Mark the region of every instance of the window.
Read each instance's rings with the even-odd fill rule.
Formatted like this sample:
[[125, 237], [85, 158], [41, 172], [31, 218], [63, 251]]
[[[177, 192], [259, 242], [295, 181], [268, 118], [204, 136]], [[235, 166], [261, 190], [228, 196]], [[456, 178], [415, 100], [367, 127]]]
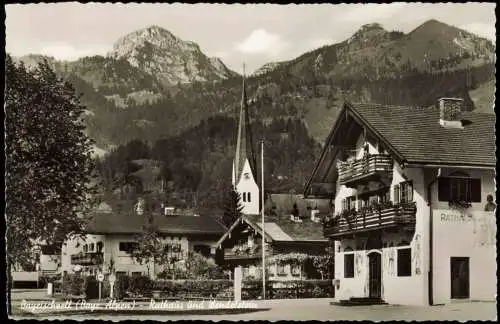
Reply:
[[344, 254], [344, 278], [354, 278], [354, 254], [352, 253], [348, 254]]
[[301, 266], [296, 264], [292, 264], [294, 265], [291, 265], [291, 270], [292, 276], [300, 276], [301, 272]]
[[277, 266], [277, 275], [280, 276], [284, 276], [286, 275], [285, 266], [284, 264], [280, 263], [278, 263]]
[[270, 264], [272, 265], [269, 265], [268, 269], [268, 273], [270, 277], [271, 277], [275, 276], [276, 270], [276, 265], [274, 264]]
[[116, 271], [116, 277], [125, 276], [127, 273], [124, 271]]
[[411, 275], [411, 248], [403, 248], [397, 250], [397, 273], [398, 277], [412, 276]]
[[477, 202], [481, 202], [481, 179], [477, 179], [464, 177], [444, 177], [438, 179], [438, 201], [454, 201]]
[[98, 242], [96, 246], [97, 247], [97, 251], [98, 253], [102, 253], [103, 248], [103, 244], [102, 242]]
[[95, 251], [94, 247], [95, 247], [94, 243], [91, 243], [89, 246], [89, 252], [94, 252]]
[[86, 243], [83, 247], [83, 252], [86, 253], [88, 252], [88, 247]]
[[119, 251], [130, 253], [135, 249], [138, 248], [138, 243], [134, 242], [120, 242], [119, 245]]
[[400, 183], [400, 202], [403, 203], [408, 203], [413, 201], [413, 185], [412, 181], [408, 181]]
[[352, 197], [348, 197], [342, 200], [342, 211], [348, 210], [355, 209], [356, 205], [356, 197], [354, 196], [350, 196]]
[[250, 176], [248, 172], [247, 172], [245, 173], [244, 174], [244, 178], [246, 179], [250, 179]]
[[251, 194], [249, 191], [247, 194], [247, 201], [250, 202], [251, 202]]
[[400, 184], [394, 185], [394, 202], [395, 204], [404, 203], [408, 203], [413, 201], [413, 185], [412, 181], [407, 181], [405, 182], [401, 182]]
[[243, 202], [246, 202], [246, 192], [243, 192]]

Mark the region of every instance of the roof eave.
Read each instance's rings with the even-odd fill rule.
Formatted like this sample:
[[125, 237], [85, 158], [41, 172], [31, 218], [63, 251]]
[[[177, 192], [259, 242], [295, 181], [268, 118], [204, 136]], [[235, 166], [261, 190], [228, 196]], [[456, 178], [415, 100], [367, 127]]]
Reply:
[[304, 197], [307, 197], [308, 193], [307, 193], [311, 185], [319, 167], [325, 156], [329, 146], [329, 144], [334, 137], [337, 130], [338, 129], [341, 122], [341, 116], [346, 113], [345, 112], [346, 110], [347, 104], [346, 101], [343, 105], [341, 110], [338, 115], [337, 119], [328, 136], [319, 159], [318, 160], [308, 181], [306, 184], [304, 191]]
[[457, 164], [446, 162], [436, 162], [416, 161], [409, 161], [405, 163], [405, 167], [410, 168], [414, 167], [429, 168], [461, 168], [476, 169], [480, 169], [495, 170], [497, 165], [489, 164], [478, 164], [474, 163], [470, 164], [464, 163]]

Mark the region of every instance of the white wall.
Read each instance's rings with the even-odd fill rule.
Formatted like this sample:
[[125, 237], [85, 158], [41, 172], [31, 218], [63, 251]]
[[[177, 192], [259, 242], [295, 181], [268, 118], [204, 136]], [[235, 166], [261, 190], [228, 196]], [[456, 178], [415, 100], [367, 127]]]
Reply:
[[[72, 274], [74, 266], [71, 263], [71, 255], [83, 252], [83, 245], [100, 241], [104, 242], [103, 249], [103, 254], [104, 260], [102, 270], [108, 273], [110, 264], [110, 260], [113, 259], [115, 271], [124, 271], [130, 274], [133, 272], [140, 272], [145, 275], [149, 274], [147, 264], [138, 264], [128, 253], [119, 250], [119, 242], [134, 242], [136, 238], [132, 235], [96, 235], [88, 234], [85, 240], [77, 239], [70, 240], [63, 246], [61, 259], [62, 263], [62, 270]], [[187, 237], [165, 237], [164, 240], [168, 242], [177, 243], [181, 243], [181, 251], [185, 253], [192, 250], [194, 244], [190, 244]], [[153, 278], [161, 269], [150, 262], [150, 274]], [[205, 242], [202, 244], [211, 244], [216, 242]]]
[[[243, 207], [242, 213], [247, 215], [254, 214], [259, 214], [260, 211], [259, 206], [259, 195], [260, 191], [250, 167], [250, 165], [247, 158], [244, 164], [243, 170], [240, 178], [236, 186], [236, 191], [240, 193], [241, 197], [241, 203]], [[250, 193], [251, 201], [243, 201], [243, 193]], [[245, 176], [245, 173], [249, 175], [248, 180]]]
[[41, 254], [40, 257], [40, 270], [43, 271], [57, 271], [59, 267], [59, 264], [61, 260], [61, 255], [47, 255]]
[[[473, 203], [471, 207], [464, 212], [457, 210], [450, 209], [447, 202], [439, 202], [437, 194], [437, 184], [434, 188], [432, 197], [434, 207], [433, 212], [434, 218], [433, 229], [434, 249], [433, 253], [434, 291], [434, 303], [448, 303], [451, 299], [451, 282], [450, 257], [469, 257], [470, 299], [491, 301], [495, 300], [497, 279], [496, 274], [496, 223], [495, 212], [485, 212], [486, 196], [495, 192], [494, 171], [465, 170], [473, 178], [481, 178], [482, 196], [482, 203]], [[443, 170], [441, 175], [445, 176], [455, 170]]]
[[[393, 169], [392, 180], [389, 190], [391, 201], [394, 201], [394, 185], [409, 180], [413, 181], [413, 200], [416, 204], [417, 209], [415, 231], [410, 233], [401, 231], [397, 233], [384, 233], [381, 238], [385, 247], [379, 250], [382, 260], [382, 298], [390, 304], [423, 305], [427, 304], [428, 296], [427, 280], [428, 276], [428, 260], [426, 251], [429, 251], [429, 208], [427, 204], [427, 192], [423, 170], [418, 168], [402, 168], [395, 160]], [[344, 240], [335, 242], [335, 278], [340, 280], [340, 286], [336, 293], [336, 299], [348, 299], [352, 297], [365, 297], [369, 296], [368, 285], [368, 255], [370, 251], [364, 250], [364, 242], [362, 250], [356, 250], [357, 243], [352, 240]], [[408, 241], [412, 249], [412, 277], [397, 277], [397, 245], [403, 240]], [[355, 259], [355, 273], [354, 278], [344, 278], [344, 255], [343, 250], [348, 246], [354, 249]], [[335, 198], [335, 213], [340, 213], [342, 209], [342, 200], [357, 193], [361, 188], [348, 188], [342, 184], [339, 189]], [[364, 140], [362, 135], [357, 141], [356, 158], [362, 158], [363, 154]], [[369, 154], [378, 154], [377, 143], [369, 143]], [[378, 183], [368, 183], [369, 190], [378, 189]]]

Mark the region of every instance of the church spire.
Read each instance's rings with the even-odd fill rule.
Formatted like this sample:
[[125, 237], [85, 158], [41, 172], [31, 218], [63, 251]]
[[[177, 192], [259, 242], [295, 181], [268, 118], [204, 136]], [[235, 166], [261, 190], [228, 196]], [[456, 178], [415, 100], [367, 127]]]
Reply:
[[234, 165], [235, 173], [234, 178], [236, 182], [241, 178], [243, 167], [247, 159], [254, 179], [256, 179], [256, 162], [253, 147], [253, 142], [250, 124], [247, 99], [245, 79], [245, 65], [243, 65], [242, 97], [241, 102], [237, 137], [235, 161]]

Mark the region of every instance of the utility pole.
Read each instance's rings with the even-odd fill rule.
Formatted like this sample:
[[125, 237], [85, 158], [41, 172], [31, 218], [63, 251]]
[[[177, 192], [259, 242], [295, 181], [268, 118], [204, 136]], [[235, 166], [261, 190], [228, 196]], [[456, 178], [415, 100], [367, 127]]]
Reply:
[[265, 244], [264, 211], [264, 196], [265, 198], [264, 191], [264, 141], [262, 138], [261, 143], [261, 173], [262, 171], [261, 178], [261, 212], [262, 220], [261, 218], [262, 240], [262, 281], [263, 301], [266, 297], [266, 273], [265, 252], [266, 254]]

